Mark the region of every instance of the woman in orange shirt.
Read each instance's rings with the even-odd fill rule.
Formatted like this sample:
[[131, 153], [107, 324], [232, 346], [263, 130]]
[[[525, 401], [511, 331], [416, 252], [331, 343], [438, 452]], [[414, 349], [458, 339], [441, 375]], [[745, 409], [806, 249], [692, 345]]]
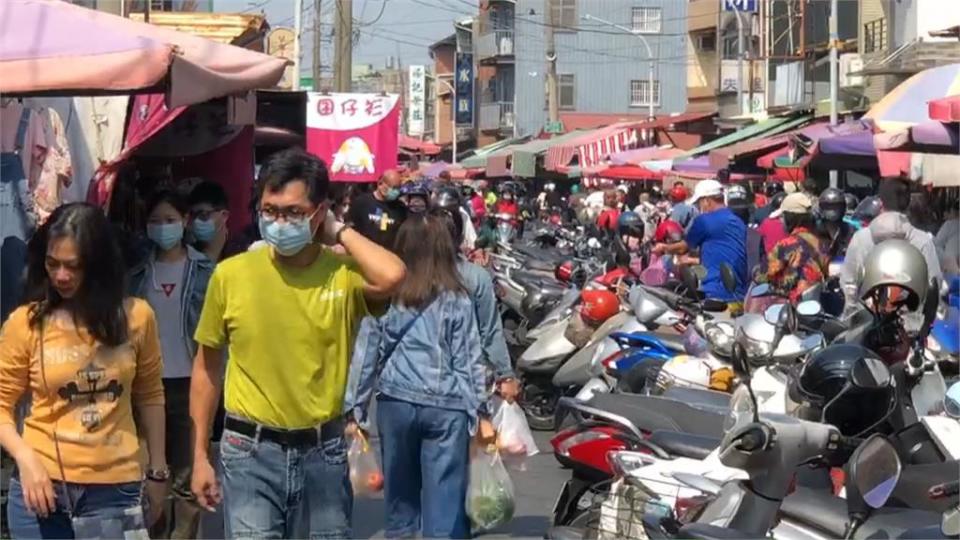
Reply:
[[[27, 303], [13, 312], [0, 333], [0, 445], [16, 460], [17, 467], [10, 484], [8, 502], [9, 528], [13, 538], [147, 538], [145, 527], [159, 515], [169, 475], [164, 450], [164, 399], [160, 347], [153, 311], [144, 300], [125, 298], [122, 260], [119, 248], [102, 210], [84, 203], [58, 207], [30, 241], [28, 252]], [[18, 400], [29, 393], [31, 410], [19, 419], [15, 412]], [[138, 428], [146, 441], [149, 461], [145, 471], [142, 466]], [[151, 515], [145, 520], [140, 497], [145, 490]], [[18, 419], [23, 421], [22, 432], [17, 431]]]

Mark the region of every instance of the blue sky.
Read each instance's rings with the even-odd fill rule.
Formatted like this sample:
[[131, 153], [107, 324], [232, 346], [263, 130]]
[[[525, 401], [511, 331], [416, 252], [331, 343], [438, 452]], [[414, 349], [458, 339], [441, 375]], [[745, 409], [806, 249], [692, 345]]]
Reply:
[[[359, 33], [359, 39], [354, 48], [354, 63], [370, 63], [377, 67], [383, 67], [388, 56], [399, 57], [403, 65], [430, 63], [427, 45], [452, 33], [454, 20], [477, 11], [476, 0], [353, 0], [354, 31]], [[221, 12], [264, 12], [272, 26], [293, 26], [294, 0], [214, 0], [214, 10]], [[334, 13], [336, 0], [303, 0], [304, 12], [303, 71], [308, 72], [312, 63], [312, 25], [315, 1], [321, 2], [321, 9]]]

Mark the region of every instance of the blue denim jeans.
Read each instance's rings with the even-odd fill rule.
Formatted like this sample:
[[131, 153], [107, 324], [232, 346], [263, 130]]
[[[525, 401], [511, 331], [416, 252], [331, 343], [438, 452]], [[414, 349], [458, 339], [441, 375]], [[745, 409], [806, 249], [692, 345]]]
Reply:
[[424, 538], [469, 538], [470, 532], [465, 507], [469, 466], [469, 418], [465, 412], [419, 405], [382, 396], [378, 400], [376, 416], [380, 439], [385, 482], [384, 493], [386, 512], [386, 538], [414, 537], [419, 530]]
[[268, 440], [257, 440], [225, 428], [220, 443], [220, 449], [223, 474], [222, 489], [224, 498], [225, 534], [227, 538], [287, 538], [310, 539], [351, 537], [350, 521], [353, 501], [347, 466], [347, 449], [341, 420], [326, 423], [321, 429], [321, 443], [315, 447], [284, 447]]
[[[81, 484], [54, 482], [57, 510], [43, 519], [26, 508], [23, 498], [23, 490], [17, 476], [10, 479], [7, 514], [9, 531], [13, 538], [20, 539], [125, 538], [134, 539], [147, 538], [141, 501], [141, 482], [115, 484]], [[69, 511], [68, 495], [74, 507], [73, 520]], [[82, 525], [83, 530], [74, 530], [74, 524]]]

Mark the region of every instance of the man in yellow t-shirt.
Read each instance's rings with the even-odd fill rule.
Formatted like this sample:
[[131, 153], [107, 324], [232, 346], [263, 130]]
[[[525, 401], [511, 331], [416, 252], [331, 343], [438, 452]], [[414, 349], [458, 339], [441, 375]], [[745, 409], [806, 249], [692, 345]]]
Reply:
[[[260, 171], [259, 227], [267, 247], [238, 255], [219, 264], [211, 278], [195, 338], [200, 347], [193, 369], [191, 389], [191, 417], [196, 427], [192, 489], [200, 504], [210, 509], [221, 500], [221, 490], [209, 461], [207, 445], [212, 417], [216, 409], [224, 347], [230, 357], [224, 382], [226, 416], [221, 443], [226, 537], [349, 537], [352, 499], [349, 486], [341, 409], [349, 367], [350, 351], [359, 320], [367, 314], [366, 300], [385, 300], [404, 277], [405, 268], [400, 258], [337, 221], [327, 207], [328, 177], [324, 162], [295, 148], [274, 154]], [[321, 244], [341, 244], [348, 256], [334, 255]]]

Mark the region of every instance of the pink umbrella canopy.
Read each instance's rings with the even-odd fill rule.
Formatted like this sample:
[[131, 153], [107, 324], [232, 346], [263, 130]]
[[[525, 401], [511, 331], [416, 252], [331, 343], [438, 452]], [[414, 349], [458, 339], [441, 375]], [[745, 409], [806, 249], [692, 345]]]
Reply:
[[0, 94], [57, 93], [79, 95], [90, 93], [129, 93], [145, 90], [167, 90], [172, 108], [258, 88], [272, 87], [281, 79], [287, 61], [231, 45], [77, 6], [58, 0], [4, 0], [0, 5]]

